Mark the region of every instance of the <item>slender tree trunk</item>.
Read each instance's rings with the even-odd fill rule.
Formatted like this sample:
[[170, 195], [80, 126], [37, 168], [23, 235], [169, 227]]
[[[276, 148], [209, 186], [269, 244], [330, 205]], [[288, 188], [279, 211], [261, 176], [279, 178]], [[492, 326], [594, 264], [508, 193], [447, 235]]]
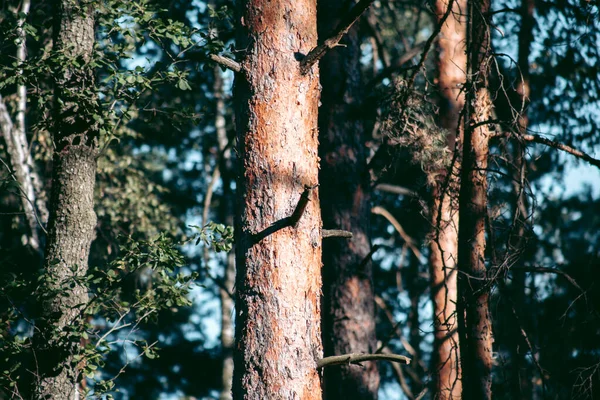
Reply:
[[[232, 400], [233, 360], [234, 336], [234, 328], [232, 315], [234, 303], [232, 296], [235, 282], [235, 256], [234, 252], [228, 252], [222, 278], [223, 288], [219, 288], [219, 297], [221, 304], [221, 330], [220, 334], [223, 353], [222, 382], [222, 388], [219, 400]], [[231, 157], [231, 152], [228, 148], [228, 141], [225, 116], [226, 112], [223, 94], [223, 80], [220, 67], [214, 67], [214, 93], [216, 97], [216, 113], [215, 124], [220, 155], [221, 160], [218, 167], [221, 171], [223, 190], [223, 196], [219, 209], [219, 220], [229, 226], [234, 224], [234, 208], [233, 194], [231, 190], [231, 183], [233, 176]]]
[[229, 290], [229, 293], [223, 289], [218, 290], [221, 303], [221, 344], [223, 349], [222, 388], [220, 396], [220, 400], [228, 400], [232, 399], [232, 386], [234, 367], [233, 355], [234, 343], [234, 327], [232, 315], [234, 302], [231, 296], [235, 281], [235, 256], [233, 252], [230, 252], [227, 257], [223, 278], [223, 286]]
[[[99, 108], [94, 95], [94, 75], [87, 63], [91, 60], [94, 42], [94, 27], [93, 10], [89, 4], [71, 0], [59, 0], [57, 4], [54, 43], [54, 49], [66, 58], [55, 70], [54, 140], [55, 146], [51, 197], [49, 203], [50, 213], [42, 295], [42, 317], [38, 326], [39, 330], [34, 338], [34, 348], [38, 369], [34, 398], [73, 399], [78, 397], [79, 368], [73, 358], [80, 350], [79, 342], [69, 328], [82, 326], [82, 311], [88, 300], [87, 286], [80, 280], [87, 272], [90, 245], [94, 237], [96, 218], [93, 206], [97, 150], [97, 131], [91, 115]], [[81, 66], [76, 68], [68, 60], [77, 59]]]
[[424, 288], [419, 276], [421, 264], [420, 259], [414, 254], [409, 254], [409, 266], [406, 270], [404, 277], [409, 298], [411, 304], [407, 319], [407, 324], [409, 335], [408, 340], [414, 350], [412, 355], [415, 362], [408, 366], [414, 372], [410, 374], [411, 382], [411, 387], [412, 391], [418, 394], [423, 390], [423, 383], [420, 378], [425, 374], [419, 362], [422, 358], [421, 346], [422, 338], [420, 327], [420, 313], [419, 306], [421, 296]]
[[[317, 116], [319, 96], [319, 79], [316, 66], [305, 75], [301, 73], [299, 60], [317, 44], [316, 0], [247, 0], [239, 3], [239, 28], [238, 47], [246, 50], [242, 73], [236, 75], [235, 97], [237, 109], [238, 151], [241, 167], [238, 183], [238, 210], [236, 221], [236, 254], [237, 260], [236, 295], [236, 341], [233, 391], [235, 399], [321, 399], [320, 380], [315, 361], [322, 357], [320, 322], [321, 266], [321, 219], [317, 189], [309, 190], [318, 183], [318, 139]], [[291, 215], [300, 216], [296, 223], [287, 224]]]
[[[370, 206], [369, 177], [367, 168], [364, 126], [356, 111], [361, 98], [360, 44], [357, 24], [344, 37], [344, 46], [331, 50], [321, 61], [322, 106], [319, 111], [321, 174], [321, 199], [324, 227], [331, 229], [341, 229], [353, 232], [352, 239], [338, 238], [327, 239], [323, 246], [323, 338], [324, 348], [326, 356], [350, 353], [373, 353], [376, 349], [374, 289], [371, 263], [366, 259], [370, 250], [369, 230], [370, 226]], [[377, 399], [379, 384], [379, 374], [376, 362], [368, 362], [361, 366], [353, 365], [329, 368], [324, 371], [324, 393], [326, 399]], [[341, 16], [348, 12], [352, 2], [340, 0], [318, 2], [319, 37], [326, 37], [335, 29]]]
[[487, 170], [489, 150], [490, 127], [487, 123], [492, 113], [492, 104], [488, 88], [488, 80], [490, 57], [490, 39], [489, 0], [469, 0], [468, 7], [469, 17], [467, 50], [469, 79], [467, 83], [466, 114], [459, 208], [459, 236], [458, 259], [459, 274], [458, 279], [460, 297], [458, 311], [463, 395], [463, 399], [491, 399], [492, 367], [492, 329], [489, 308], [489, 298], [490, 284], [487, 277], [485, 258], [486, 239], [485, 234], [487, 211]]
[[[519, 34], [518, 64], [520, 76], [517, 82], [516, 96], [518, 103], [514, 107], [523, 107], [517, 123], [520, 134], [526, 134], [529, 123], [527, 111], [530, 100], [530, 76], [529, 61], [530, 49], [533, 38], [535, 0], [523, 0], [521, 4], [521, 24]], [[514, 218], [516, 237], [511, 240], [509, 252], [522, 253], [523, 248], [527, 243], [528, 232], [525, 225], [525, 220], [528, 216], [528, 210], [529, 206], [525, 190], [526, 161], [524, 155], [526, 146], [516, 139], [513, 143], [513, 159], [515, 171], [513, 180], [515, 193], [514, 206]], [[511, 354], [511, 390], [513, 399], [531, 399], [531, 383], [527, 378], [527, 373], [523, 376], [523, 369], [526, 369], [525, 356], [527, 351], [522, 339], [521, 327], [516, 326], [514, 330], [515, 337], [510, 350]], [[525, 273], [520, 271], [512, 271], [512, 291], [514, 304], [519, 308], [525, 307], [526, 300], [525, 291]]]
[[[38, 174], [35, 170], [26, 135], [26, 128], [25, 119], [27, 100], [27, 94], [25, 85], [19, 85], [17, 89], [17, 107], [14, 125], [9, 115], [1, 96], [0, 97], [0, 129], [5, 141], [11, 164], [21, 191], [21, 200], [29, 230], [27, 242], [35, 252], [41, 255], [42, 249], [38, 232], [40, 225], [45, 224], [48, 218], [46, 206], [40, 196], [41, 184]], [[23, 27], [30, 9], [31, 1], [24, 0], [18, 10], [22, 17], [18, 20], [17, 31], [19, 38], [16, 57], [18, 62], [23, 64], [26, 60], [26, 34]], [[17, 73], [22, 74], [22, 69]]]
[[[456, 306], [457, 298], [457, 272], [456, 265], [458, 249], [458, 203], [460, 156], [455, 161], [448, 170], [442, 171], [433, 189], [432, 224], [434, 230], [430, 250], [430, 262], [431, 290], [434, 312], [435, 341], [432, 362], [432, 370], [434, 374], [434, 399], [461, 399], [461, 386]], [[452, 7], [452, 12], [441, 27], [438, 43], [438, 86], [440, 93], [440, 124], [449, 131], [447, 142], [450, 152], [461, 151], [455, 147], [462, 133], [460, 114], [464, 106], [464, 94], [460, 88], [466, 81], [466, 0], [454, 0]], [[446, 12], [449, 5], [449, 0], [436, 0], [436, 11], [439, 21]]]

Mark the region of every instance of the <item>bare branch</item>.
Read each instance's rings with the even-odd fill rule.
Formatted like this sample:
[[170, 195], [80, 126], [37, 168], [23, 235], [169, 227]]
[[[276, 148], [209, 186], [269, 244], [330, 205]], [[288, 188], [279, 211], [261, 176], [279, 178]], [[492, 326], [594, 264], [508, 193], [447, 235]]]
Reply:
[[230, 59], [230, 58], [215, 54], [210, 54], [209, 58], [213, 61], [220, 65], [237, 73], [238, 73], [242, 72], [242, 68], [241, 64], [234, 60]]
[[301, 195], [294, 212], [291, 216], [283, 218], [273, 223], [268, 227], [261, 231], [251, 236], [252, 243], [257, 243], [268, 236], [278, 231], [287, 227], [292, 227], [296, 228], [302, 216], [303, 215], [310, 200], [310, 195], [313, 190], [319, 186], [315, 185], [313, 186], [305, 186], [305, 189]]
[[374, 354], [353, 353], [349, 354], [326, 357], [317, 361], [317, 368], [321, 368], [336, 365], [342, 365], [359, 364], [366, 361], [387, 361], [405, 364], [410, 364], [411, 359], [405, 356], [394, 354]]
[[408, 87], [412, 87], [413, 84], [418, 73], [425, 63], [428, 54], [435, 40], [441, 31], [442, 27], [452, 12], [454, 3], [454, 0], [449, 0], [446, 12], [444, 14], [437, 25], [435, 30], [430, 36], [425, 43], [423, 52], [421, 56], [420, 60], [411, 76], [409, 77], [408, 82]]
[[302, 74], [306, 74], [311, 68], [317, 62], [325, 55], [328, 50], [338, 46], [341, 39], [349, 30], [352, 26], [369, 7], [375, 0], [360, 0], [348, 13], [341, 21], [333, 34], [321, 44], [311, 50], [301, 62], [300, 66]]
[[411, 249], [419, 261], [423, 263], [424, 258], [422, 254], [416, 246], [414, 241], [404, 230], [399, 222], [395, 218], [391, 213], [381, 206], [377, 206], [372, 208], [371, 212], [374, 214], [380, 215], [387, 219], [392, 225]]
[[520, 266], [518, 267], [513, 267], [510, 269], [515, 269], [527, 272], [546, 273], [552, 273], [563, 277], [572, 285], [581, 292], [584, 293], [584, 291], [579, 285], [574, 278], [565, 272], [557, 268], [537, 266]]
[[[513, 139], [542, 144], [549, 147], [566, 152], [600, 169], [600, 159], [595, 158], [584, 152], [576, 148], [545, 137], [537, 134], [514, 134], [513, 132], [501, 131], [494, 135], [494, 137], [505, 137], [509, 139]], [[483, 123], [483, 124], [488, 123], [493, 124], [498, 123], [498, 120], [491, 120]]]
[[[425, 43], [419, 43], [412, 48], [408, 50], [396, 61], [394, 65], [389, 66], [385, 68], [376, 76], [370, 81], [366, 85], [367, 89], [370, 89], [385, 79], [390, 77], [394, 73], [398, 71], [402, 71], [405, 64], [421, 53], [424, 47]], [[409, 67], [404, 68], [408, 69]]]
[[538, 143], [563, 151], [583, 160], [594, 166], [600, 168], [600, 160], [592, 157], [586, 153], [573, 147], [564, 144], [535, 134], [524, 134], [517, 137], [526, 141]]
[[[391, 363], [392, 368], [395, 374], [399, 384], [402, 390], [406, 397], [410, 400], [414, 400], [415, 398], [411, 391], [409, 386], [403, 373], [401, 365], [397, 363]], [[393, 354], [391, 350], [387, 346], [382, 349], [383, 354]]]
[[418, 195], [413, 191], [409, 189], [402, 186], [395, 185], [391, 184], [381, 183], [376, 185], [374, 189], [376, 190], [383, 191], [396, 194], [409, 196], [414, 197], [418, 197]]
[[323, 229], [322, 232], [322, 238], [338, 237], [347, 238], [352, 238], [353, 236], [352, 232], [343, 230], [335, 229]]
[[521, 11], [517, 8], [512, 8], [507, 7], [500, 9], [496, 10], [492, 10], [487, 13], [488, 16], [492, 16], [496, 14], [503, 13], [514, 13], [519, 14], [520, 12]]

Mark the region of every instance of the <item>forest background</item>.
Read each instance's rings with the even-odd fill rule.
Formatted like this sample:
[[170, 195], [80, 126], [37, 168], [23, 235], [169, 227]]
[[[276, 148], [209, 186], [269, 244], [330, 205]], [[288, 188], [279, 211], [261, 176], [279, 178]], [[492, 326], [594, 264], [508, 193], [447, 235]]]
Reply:
[[[373, 399], [494, 398], [518, 399], [593, 398], [600, 380], [599, 215], [599, 59], [599, 5], [586, 1], [366, 1], [341, 1], [278, 3], [277, 20], [315, 13], [319, 40], [338, 39], [319, 59], [321, 91], [318, 112], [320, 187], [308, 189], [305, 182], [277, 193], [288, 201], [263, 227], [289, 214], [294, 223], [269, 234], [284, 241], [283, 232], [323, 219], [323, 295], [311, 346], [323, 347], [326, 356], [350, 353], [397, 354], [411, 358], [410, 364], [381, 361], [323, 368], [324, 397]], [[250, 360], [236, 360], [238, 378], [233, 379], [233, 348], [250, 355], [252, 334], [238, 326], [238, 346], [234, 346], [234, 302], [249, 311], [246, 259], [261, 256], [237, 228], [252, 223], [243, 199], [256, 195], [248, 183], [251, 149], [244, 126], [254, 124], [243, 104], [253, 104], [240, 76], [252, 83], [250, 55], [261, 52], [246, 43], [254, 28], [253, 9], [268, 15], [269, 2], [177, 1], [55, 1], [3, 0], [0, 10], [0, 255], [2, 285], [0, 295], [0, 398], [40, 398], [65, 384], [73, 392], [99, 398], [231, 398], [232, 381], [238, 398], [259, 398], [273, 387], [250, 387]], [[483, 246], [479, 251], [482, 288], [460, 284], [456, 265], [479, 231]], [[462, 228], [476, 213], [467, 205], [464, 181], [485, 178], [485, 202], [472, 237], [458, 238], [458, 214]], [[465, 133], [490, 140], [484, 168], [470, 166]], [[467, 343], [473, 315], [487, 319], [489, 349]], [[482, 392], [465, 393], [457, 383], [462, 377], [481, 384]], [[477, 116], [480, 84], [488, 95], [486, 117]], [[314, 259], [322, 260], [313, 237], [289, 239], [316, 249]], [[311, 48], [297, 50], [289, 62], [305, 63]], [[285, 351], [256, 363], [275, 364], [288, 356]], [[296, 214], [304, 196], [312, 196], [307, 209]], [[456, 346], [477, 349], [470, 360]], [[289, 66], [273, 64], [272, 79]], [[283, 374], [275, 380], [285, 387], [292, 379]], [[264, 236], [260, 246], [282, 245]], [[260, 27], [276, 36], [278, 25]], [[313, 78], [305, 90], [319, 90]], [[478, 361], [491, 368], [472, 368]]]

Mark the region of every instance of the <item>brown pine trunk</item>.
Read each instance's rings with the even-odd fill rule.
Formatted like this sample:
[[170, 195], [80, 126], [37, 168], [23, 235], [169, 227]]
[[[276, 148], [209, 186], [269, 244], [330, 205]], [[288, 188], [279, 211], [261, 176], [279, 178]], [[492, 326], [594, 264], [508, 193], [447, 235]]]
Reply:
[[[319, 110], [321, 173], [321, 195], [324, 227], [352, 231], [352, 239], [338, 238], [327, 239], [323, 245], [323, 290], [324, 294], [323, 315], [323, 343], [326, 356], [350, 353], [373, 353], [376, 349], [374, 287], [373, 289], [371, 263], [366, 259], [370, 250], [369, 230], [370, 210], [369, 176], [367, 168], [364, 125], [356, 112], [361, 95], [360, 47], [358, 29], [355, 25], [343, 39], [344, 46], [332, 50], [321, 60], [322, 105]], [[379, 372], [375, 362], [368, 362], [361, 366], [353, 365], [328, 368], [324, 371], [324, 393], [326, 399], [377, 399], [379, 384]], [[336, 28], [340, 17], [348, 12], [351, 2], [339, 0], [318, 2], [319, 34], [322, 39]]]
[[489, 62], [490, 62], [489, 0], [469, 0], [468, 6], [469, 16], [467, 51], [469, 80], [467, 84], [467, 90], [461, 182], [459, 209], [458, 285], [460, 294], [458, 311], [463, 395], [463, 399], [491, 399], [492, 367], [492, 329], [489, 308], [489, 298], [490, 282], [488, 282], [485, 260], [485, 251], [486, 243], [485, 230], [487, 211], [487, 170], [489, 150], [490, 126], [485, 122], [491, 119], [492, 104], [488, 89]]
[[45, 281], [42, 319], [38, 325], [39, 332], [34, 339], [34, 347], [38, 368], [38, 374], [34, 398], [73, 399], [77, 395], [80, 372], [72, 357], [81, 351], [77, 341], [67, 341], [65, 328], [81, 326], [83, 322], [81, 313], [88, 300], [87, 286], [76, 280], [87, 273], [90, 246], [95, 234], [96, 218], [93, 201], [96, 169], [97, 145], [97, 133], [90, 113], [98, 107], [95, 98], [88, 93], [94, 90], [94, 73], [87, 65], [91, 58], [94, 44], [94, 23], [92, 6], [71, 0], [62, 0], [57, 2], [54, 49], [69, 59], [77, 59], [82, 66], [78, 68], [67, 62], [62, 62], [56, 71], [53, 139], [55, 144], [51, 198], [49, 202], [49, 216], [47, 245], [45, 257]]
[[[235, 399], [321, 399], [321, 391], [316, 362], [322, 355], [320, 324], [321, 263], [321, 218], [317, 190], [306, 190], [318, 183], [318, 139], [317, 116], [319, 96], [319, 78], [316, 66], [305, 75], [301, 73], [299, 59], [317, 44], [316, 0], [247, 0], [240, 3], [238, 48], [246, 50], [242, 72], [236, 76], [235, 98], [237, 109], [238, 151], [241, 167], [238, 183], [238, 211], [236, 221], [236, 255], [237, 259], [236, 298], [236, 341], [233, 391]], [[310, 197], [297, 224], [280, 228], [294, 212], [303, 194]]]
[[[460, 156], [449, 169], [441, 172], [433, 191], [432, 224], [434, 230], [430, 250], [430, 267], [432, 300], [434, 307], [434, 318], [435, 336], [432, 369], [434, 373], [434, 399], [461, 399], [461, 386], [456, 306], [457, 298], [457, 275], [456, 264], [458, 249], [458, 201]], [[447, 139], [448, 149], [452, 152], [456, 151], [457, 136], [462, 136], [460, 114], [464, 106], [464, 94], [459, 87], [466, 82], [466, 54], [465, 50], [466, 34], [466, 0], [454, 0], [452, 12], [441, 27], [438, 43], [438, 86], [440, 93], [440, 124], [450, 132]], [[449, 4], [448, 0], [437, 0], [436, 11], [439, 21], [446, 12]]]

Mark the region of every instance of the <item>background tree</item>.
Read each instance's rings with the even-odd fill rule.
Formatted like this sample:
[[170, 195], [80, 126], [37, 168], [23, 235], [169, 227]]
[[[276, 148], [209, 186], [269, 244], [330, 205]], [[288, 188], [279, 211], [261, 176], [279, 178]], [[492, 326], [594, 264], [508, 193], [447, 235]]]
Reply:
[[[324, 227], [331, 229], [342, 229], [352, 233], [352, 238], [332, 238], [325, 241], [323, 247], [323, 342], [325, 356], [330, 356], [351, 353], [372, 353], [376, 351], [374, 287], [371, 267], [370, 218], [370, 185], [366, 159], [367, 151], [365, 145], [367, 125], [359, 111], [364, 100], [363, 83], [360, 65], [360, 36], [357, 24], [343, 38], [344, 46], [334, 49], [324, 56], [319, 66], [322, 89], [321, 104], [319, 111], [319, 151], [321, 162], [320, 181], [329, 183], [322, 186], [320, 192]], [[377, 399], [379, 384], [379, 374], [376, 362], [369, 362], [362, 366], [352, 365], [327, 368], [324, 372], [324, 396], [330, 399], [348, 398]], [[349, 12], [351, 3], [342, 1], [318, 2], [319, 37], [326, 37], [336, 29], [342, 17]]]
[[466, 37], [467, 5], [465, 1], [437, 1], [436, 12], [441, 27], [438, 41], [437, 82], [440, 92], [440, 125], [448, 131], [448, 149], [454, 156], [449, 168], [441, 171], [433, 188], [433, 202], [431, 207], [433, 231], [433, 236], [430, 246], [430, 257], [431, 291], [433, 304], [435, 334], [432, 366], [435, 385], [435, 397], [442, 399], [461, 399], [461, 386], [457, 316], [456, 312], [457, 292], [458, 207], [458, 200], [457, 196], [460, 183], [460, 156], [461, 148], [456, 145], [462, 143], [464, 95], [463, 87], [466, 81]]
[[459, 207], [458, 276], [459, 293], [458, 310], [463, 398], [491, 399], [492, 367], [492, 334], [491, 317], [489, 309], [489, 296], [490, 286], [486, 264], [486, 229], [488, 185], [487, 174], [489, 151], [489, 142], [491, 134], [489, 122], [493, 109], [489, 91], [489, 84], [491, 40], [488, 19], [490, 4], [486, 0], [468, 2], [467, 57], [467, 71], [468, 75], [466, 99], [464, 136]]

